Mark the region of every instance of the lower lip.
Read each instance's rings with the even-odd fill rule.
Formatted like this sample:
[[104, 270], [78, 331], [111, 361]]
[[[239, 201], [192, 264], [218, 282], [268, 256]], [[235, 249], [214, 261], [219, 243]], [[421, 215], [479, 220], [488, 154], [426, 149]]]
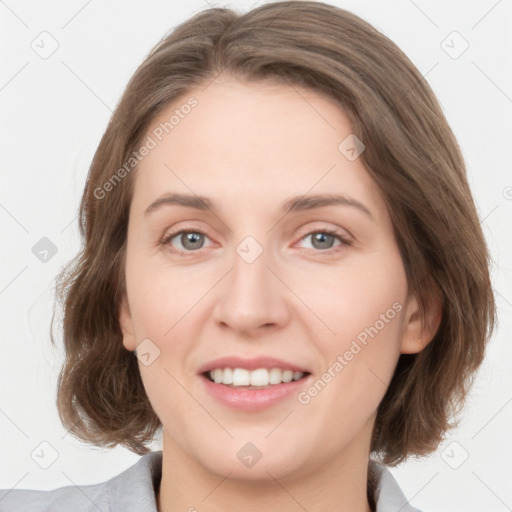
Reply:
[[257, 412], [270, 407], [278, 403], [295, 392], [296, 393], [302, 388], [311, 374], [298, 380], [271, 386], [266, 388], [256, 389], [233, 388], [222, 384], [217, 384], [211, 381], [203, 375], [200, 376], [210, 394], [220, 402], [230, 407], [249, 412]]

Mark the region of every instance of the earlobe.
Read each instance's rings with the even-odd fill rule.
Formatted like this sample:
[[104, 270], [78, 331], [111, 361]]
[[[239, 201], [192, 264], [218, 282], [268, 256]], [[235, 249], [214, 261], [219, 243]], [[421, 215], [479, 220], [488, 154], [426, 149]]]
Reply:
[[119, 322], [123, 337], [123, 345], [127, 350], [132, 351], [136, 348], [135, 338], [133, 330], [133, 325], [129, 308], [127, 301], [124, 298], [120, 307]]
[[442, 314], [441, 304], [439, 300], [430, 303], [424, 315], [424, 320], [422, 323], [418, 302], [416, 297], [412, 297], [408, 303], [405, 314], [405, 322], [400, 352], [404, 354], [411, 354], [420, 352], [433, 340], [441, 322]]

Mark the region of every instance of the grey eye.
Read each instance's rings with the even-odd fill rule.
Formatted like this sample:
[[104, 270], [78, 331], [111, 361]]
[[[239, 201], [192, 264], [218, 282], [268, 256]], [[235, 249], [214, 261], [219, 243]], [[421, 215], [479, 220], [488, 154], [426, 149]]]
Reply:
[[184, 248], [188, 250], [192, 250], [201, 248], [204, 244], [204, 235], [200, 233], [192, 232], [186, 232], [181, 234], [180, 240]]
[[330, 234], [321, 232], [316, 232], [318, 233], [313, 233], [307, 236], [311, 237], [313, 247], [316, 249], [329, 249], [333, 247], [333, 243], [336, 237]]

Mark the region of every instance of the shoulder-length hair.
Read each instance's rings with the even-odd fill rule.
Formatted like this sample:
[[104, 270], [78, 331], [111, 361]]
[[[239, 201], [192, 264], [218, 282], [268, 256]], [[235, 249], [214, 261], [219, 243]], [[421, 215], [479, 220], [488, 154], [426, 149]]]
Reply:
[[[241, 80], [302, 86], [333, 99], [351, 120], [353, 133], [366, 145], [361, 159], [386, 200], [406, 272], [409, 292], [418, 298], [422, 316], [431, 302], [438, 299], [442, 307], [442, 320], [433, 340], [418, 354], [401, 354], [391, 383], [379, 407], [370, 448], [385, 464], [396, 465], [411, 455], [422, 456], [435, 450], [462, 406], [475, 372], [483, 360], [485, 347], [495, 324], [495, 306], [489, 272], [490, 258], [466, 176], [465, 165], [456, 140], [429, 85], [405, 54], [388, 38], [353, 13], [316, 1], [286, 1], [265, 4], [242, 15], [226, 8], [211, 8], [198, 13], [163, 38], [142, 62], [128, 84], [94, 155], [80, 205], [79, 225], [83, 243], [80, 253], [60, 274], [56, 288], [63, 307], [63, 340], [66, 358], [58, 379], [57, 407], [64, 426], [79, 439], [102, 446], [122, 445], [140, 455], [149, 451], [147, 444], [162, 425], [149, 403], [139, 372], [137, 358], [123, 346], [119, 320], [120, 306], [126, 292], [124, 270], [129, 209], [132, 197], [134, 172], [119, 171], [143, 142], [153, 119], [178, 98], [223, 73]], [[112, 183], [112, 177], [122, 173], [124, 179]]]

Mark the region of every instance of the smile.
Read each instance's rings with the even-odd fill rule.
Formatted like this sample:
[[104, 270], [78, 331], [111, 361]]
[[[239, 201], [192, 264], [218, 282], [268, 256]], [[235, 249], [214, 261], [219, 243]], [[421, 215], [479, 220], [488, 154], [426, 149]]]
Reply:
[[[308, 372], [296, 372], [274, 368], [269, 369], [261, 368], [251, 371], [241, 368], [227, 369], [216, 369], [200, 374], [205, 393], [211, 397], [216, 402], [231, 409], [252, 413], [263, 411], [281, 403], [285, 400], [295, 396], [310, 385], [313, 375]], [[225, 378], [228, 384], [223, 383]], [[255, 386], [249, 383], [256, 382]], [[215, 378], [220, 382], [215, 382]]]
[[258, 388], [263, 388], [299, 380], [308, 372], [285, 370], [278, 368], [259, 368], [251, 371], [243, 368], [216, 368], [204, 374], [213, 382], [217, 384], [221, 384], [235, 388], [243, 387], [247, 389]]

